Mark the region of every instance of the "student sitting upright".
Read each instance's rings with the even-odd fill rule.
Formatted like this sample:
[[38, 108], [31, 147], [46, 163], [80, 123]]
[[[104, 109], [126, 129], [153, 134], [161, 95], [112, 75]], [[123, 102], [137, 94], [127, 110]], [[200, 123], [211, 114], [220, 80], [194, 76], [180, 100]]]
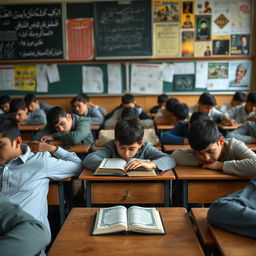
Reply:
[[13, 99], [10, 103], [10, 112], [18, 124], [23, 125], [42, 125], [46, 124], [46, 115], [43, 111], [39, 109], [35, 112], [28, 112], [28, 108], [27, 108], [24, 100], [22, 99]]
[[8, 113], [10, 108], [10, 104], [11, 98], [7, 95], [2, 95], [0, 98], [0, 115], [3, 114], [4, 114]]
[[[208, 115], [199, 111], [195, 111], [191, 116], [189, 121], [181, 121], [176, 124], [175, 127], [162, 133], [161, 136], [160, 140], [162, 144], [168, 144], [181, 145], [188, 144], [188, 130], [190, 125], [194, 122], [199, 122], [205, 119], [209, 119]], [[183, 117], [185, 117], [185, 113], [188, 117], [188, 111], [184, 106], [183, 113], [184, 113]], [[175, 109], [173, 115], [178, 109], [178, 107]]]
[[208, 212], [208, 219], [209, 223], [222, 229], [244, 236], [256, 239], [256, 180], [255, 178], [242, 190], [234, 193], [223, 198], [221, 198], [212, 203]]
[[141, 120], [148, 119], [150, 119], [148, 115], [143, 111], [141, 107], [137, 106], [133, 95], [129, 94], [126, 94], [122, 96], [122, 101], [121, 105], [116, 108], [110, 113], [107, 115], [105, 121], [104, 126], [107, 127], [114, 127], [118, 120], [120, 120], [120, 118], [123, 108], [128, 107], [136, 108], [138, 112], [140, 121]]
[[150, 113], [153, 113], [151, 114], [157, 113], [158, 109], [164, 109], [166, 102], [168, 99], [168, 95], [166, 94], [162, 94], [158, 96], [157, 99], [157, 105], [155, 106], [150, 109]]
[[246, 97], [245, 93], [241, 92], [236, 92], [233, 96], [231, 101], [221, 105], [218, 109], [222, 112], [225, 113], [229, 112], [232, 108], [239, 105], [243, 105], [245, 102], [246, 101]]
[[78, 116], [78, 115], [66, 113], [64, 109], [60, 107], [54, 107], [48, 112], [47, 117], [47, 126], [42, 130], [36, 133], [34, 140], [49, 141], [53, 140], [57, 140], [67, 145], [71, 145], [83, 143], [93, 143], [93, 138], [90, 127], [90, 124], [87, 118]]
[[101, 161], [105, 158], [121, 158], [125, 160], [130, 160], [131, 158], [135, 158], [135, 160], [129, 163], [126, 167], [126, 169], [147, 168], [155, 168], [160, 171], [165, 171], [171, 169], [175, 167], [175, 162], [173, 158], [169, 155], [162, 152], [156, 149], [152, 144], [147, 142], [143, 142], [144, 130], [140, 122], [137, 118], [133, 118], [129, 119], [123, 119], [118, 122], [115, 127], [115, 139], [106, 143], [103, 148], [87, 155], [83, 161], [83, 165], [84, 167], [92, 170], [96, 170]]
[[104, 120], [104, 116], [100, 111], [98, 106], [92, 106], [89, 102], [89, 97], [85, 94], [80, 94], [76, 96], [71, 100], [71, 104], [73, 109], [71, 113], [76, 114], [80, 116], [87, 117], [91, 125], [100, 125], [102, 124]]
[[211, 120], [203, 120], [200, 122], [195, 122], [190, 125], [188, 139], [191, 149], [175, 150], [172, 155], [175, 158], [177, 165], [190, 165], [197, 166], [201, 165], [205, 168], [223, 171], [224, 173], [237, 175], [241, 176], [252, 177], [256, 176], [256, 154], [251, 150], [242, 142], [235, 139], [228, 139], [224, 141], [224, 139], [220, 134], [216, 124]]
[[43, 110], [47, 115], [48, 111], [54, 106], [49, 105], [45, 103], [39, 103], [39, 102], [35, 95], [33, 94], [28, 94], [26, 95], [25, 95], [24, 99], [26, 103], [26, 105], [29, 111], [32, 112], [37, 112], [39, 110]]

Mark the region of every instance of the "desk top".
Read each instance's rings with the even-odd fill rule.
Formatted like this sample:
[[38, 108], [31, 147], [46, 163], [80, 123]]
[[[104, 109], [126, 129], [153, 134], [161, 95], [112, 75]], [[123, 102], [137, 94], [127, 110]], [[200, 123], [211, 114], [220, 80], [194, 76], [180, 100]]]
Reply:
[[243, 123], [239, 123], [231, 126], [221, 124], [217, 124], [218, 128], [225, 130], [234, 130], [243, 125], [241, 124]]
[[193, 229], [191, 222], [187, 215], [185, 208], [157, 208], [160, 210], [166, 231], [166, 235], [150, 235], [136, 234], [126, 235], [120, 234], [116, 235], [90, 236], [91, 231], [95, 214], [98, 208], [73, 208], [51, 248], [47, 256], [76, 256], [80, 255], [93, 256], [97, 255], [98, 256], [131, 256], [138, 255], [142, 256], [159, 255], [163, 256], [172, 255], [172, 256], [185, 255], [196, 256], [204, 255]]
[[19, 130], [22, 131], [38, 131], [44, 128], [46, 126], [44, 125], [19, 125]]
[[173, 128], [174, 126], [175, 125], [165, 124], [156, 124], [155, 126], [157, 130], [168, 130]]
[[84, 169], [80, 175], [79, 178], [80, 180], [97, 181], [142, 181], [140, 180], [144, 181], [153, 180], [153, 181], [158, 180], [174, 180], [175, 178], [175, 176], [172, 170], [170, 170], [163, 172], [159, 173], [157, 176], [141, 177], [132, 177], [124, 176], [126, 177], [114, 176], [93, 176], [92, 173], [94, 172], [88, 169]]
[[229, 255], [236, 256], [255, 256], [256, 254], [256, 240], [237, 235], [230, 232], [219, 229], [210, 225], [210, 230], [223, 256], [231, 256]]
[[255, 143], [253, 144], [247, 144], [245, 145], [253, 151], [256, 151], [256, 144]]
[[163, 144], [162, 147], [164, 151], [173, 151], [177, 149], [189, 149], [190, 147], [190, 145], [189, 144], [181, 145], [167, 144]]
[[226, 174], [222, 173], [224, 172], [207, 169], [201, 168], [203, 167], [191, 166], [181, 165], [177, 165], [174, 170], [175, 175], [176, 173], [177, 179], [190, 180], [206, 180], [204, 179], [211, 180], [249, 180], [249, 178], [228, 174]]

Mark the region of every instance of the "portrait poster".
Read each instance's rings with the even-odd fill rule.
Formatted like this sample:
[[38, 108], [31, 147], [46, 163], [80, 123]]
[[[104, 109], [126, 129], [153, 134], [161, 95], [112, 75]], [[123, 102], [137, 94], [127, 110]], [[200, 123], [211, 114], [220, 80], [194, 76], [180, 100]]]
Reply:
[[197, 57], [207, 57], [212, 56], [212, 42], [210, 41], [195, 41], [194, 48], [194, 56]]
[[200, 14], [207, 15], [207, 14], [211, 15], [212, 13], [212, 1], [198, 0], [196, 0], [195, 12], [196, 14]]
[[192, 31], [182, 31], [182, 56], [185, 57], [193, 57], [194, 55], [194, 32]]
[[250, 35], [248, 34], [234, 34], [236, 35], [231, 35], [231, 45], [230, 54], [233, 55], [249, 55], [250, 53]]
[[175, 74], [173, 80], [173, 91], [193, 91], [195, 88], [195, 75], [193, 74], [186, 74], [182, 75], [178, 74]]
[[230, 35], [220, 36], [214, 35], [212, 38], [212, 43], [213, 55], [218, 56], [228, 56], [229, 54], [229, 49]]
[[196, 40], [201, 41], [206, 41], [211, 40], [211, 16], [200, 15], [196, 15]]
[[178, 0], [154, 0], [153, 4], [154, 18], [154, 22], [176, 22], [180, 21], [180, 4]]
[[228, 62], [209, 62], [208, 65], [208, 79], [228, 79], [228, 70], [229, 72], [228, 64], [229, 66]]
[[14, 90], [19, 91], [35, 91], [36, 89], [36, 66], [32, 65], [15, 65], [14, 72]]
[[192, 1], [183, 1], [182, 4], [182, 14], [193, 14], [194, 12], [194, 2]]

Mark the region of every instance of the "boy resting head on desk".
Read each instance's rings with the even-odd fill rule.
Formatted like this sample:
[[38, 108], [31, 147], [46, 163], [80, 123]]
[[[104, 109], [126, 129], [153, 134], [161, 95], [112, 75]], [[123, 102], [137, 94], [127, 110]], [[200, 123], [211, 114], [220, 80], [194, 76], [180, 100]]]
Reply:
[[211, 120], [203, 120], [199, 122], [192, 123], [189, 129], [188, 139], [191, 149], [183, 149], [175, 150], [172, 155], [176, 161], [177, 165], [190, 165], [197, 166], [201, 165], [205, 168], [216, 170], [220, 170], [225, 173], [248, 177], [256, 177], [256, 154], [251, 150], [242, 142], [235, 139], [230, 139], [224, 140], [224, 137], [220, 133], [215, 123]]
[[47, 126], [42, 130], [36, 133], [33, 139], [39, 141], [39, 140], [43, 141], [47, 141], [56, 140], [60, 141], [67, 145], [71, 145], [83, 143], [93, 143], [93, 137], [91, 131], [90, 124], [87, 118], [83, 117], [73, 114], [68, 114], [63, 108], [59, 107], [54, 107], [48, 112], [47, 117]]
[[115, 128], [115, 139], [108, 142], [100, 149], [86, 156], [82, 163], [84, 167], [92, 170], [96, 170], [99, 165], [104, 158], [121, 158], [127, 161], [133, 158], [137, 159], [127, 164], [126, 169], [130, 169], [143, 168], [147, 169], [150, 168], [156, 168], [157, 170], [164, 171], [171, 169], [175, 167], [175, 162], [173, 158], [169, 155], [162, 152], [158, 150], [150, 143], [143, 141], [144, 130], [138, 118], [128, 118], [120, 120], [116, 125]]

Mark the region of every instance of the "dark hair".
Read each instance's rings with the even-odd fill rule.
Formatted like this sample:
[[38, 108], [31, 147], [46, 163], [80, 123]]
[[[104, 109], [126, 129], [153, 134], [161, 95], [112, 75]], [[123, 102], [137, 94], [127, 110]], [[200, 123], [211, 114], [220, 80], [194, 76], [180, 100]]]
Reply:
[[174, 105], [173, 110], [172, 112], [174, 116], [178, 118], [178, 120], [182, 121], [186, 119], [188, 117], [189, 113], [189, 106], [188, 108], [187, 104], [183, 103], [178, 103]]
[[24, 100], [22, 99], [13, 99], [12, 101], [11, 99], [10, 106], [10, 111], [8, 112], [13, 113], [14, 113], [20, 110], [24, 110], [26, 109], [26, 105]]
[[202, 105], [216, 106], [217, 104], [214, 96], [207, 92], [205, 92], [201, 94], [199, 99], [199, 103], [204, 104]]
[[59, 118], [64, 117], [68, 116], [67, 115], [67, 113], [63, 108], [56, 106], [58, 107], [55, 107], [51, 108], [47, 114], [47, 123], [53, 130], [54, 128], [54, 126], [59, 122]]
[[121, 113], [121, 119], [128, 118], [139, 118], [139, 114], [137, 109], [135, 108], [130, 107], [126, 107], [125, 109], [124, 107]]
[[5, 103], [10, 103], [11, 99], [8, 95], [2, 95], [0, 98], [0, 105], [7, 104]]
[[137, 118], [126, 118], [119, 121], [118, 121], [115, 127], [115, 140], [119, 142], [120, 144], [125, 145], [130, 145], [136, 142], [139, 143], [141, 143], [143, 139], [144, 134], [144, 130], [142, 125], [141, 124], [139, 119]]
[[37, 98], [36, 98], [35, 94], [27, 94], [26, 96], [25, 94], [24, 100], [27, 106], [29, 106], [32, 102], [36, 102]]
[[126, 94], [122, 96], [122, 104], [126, 104], [133, 103], [135, 102], [134, 97], [132, 94]]
[[166, 94], [162, 94], [158, 96], [157, 101], [159, 103], [165, 103], [168, 99], [168, 95]]
[[82, 94], [84, 93], [80, 94], [74, 97], [73, 98], [71, 101], [71, 105], [75, 104], [74, 103], [78, 101], [79, 102], [81, 102], [85, 103], [89, 102], [89, 98], [87, 94]]
[[11, 118], [1, 117], [0, 118], [0, 131], [1, 137], [5, 137], [10, 139], [11, 143], [13, 143], [13, 140], [18, 137], [20, 136], [20, 132], [17, 124], [15, 120]]
[[173, 112], [173, 108], [178, 102], [179, 104], [179, 100], [177, 98], [171, 97], [173, 98], [169, 98], [166, 102], [166, 109], [171, 112]]
[[205, 119], [200, 122], [193, 122], [190, 127], [189, 129], [188, 136], [188, 140], [191, 147], [192, 148], [196, 151], [200, 151], [208, 147], [210, 144], [218, 142], [220, 135], [219, 131], [215, 122], [209, 119]]
[[241, 102], [245, 102], [246, 101], [246, 97], [245, 93], [241, 92], [236, 92], [233, 96], [233, 100], [240, 101]]
[[194, 111], [196, 112], [193, 112], [191, 116], [189, 121], [190, 123], [190, 125], [195, 122], [200, 122], [204, 120], [208, 120], [210, 119], [209, 116], [205, 113], [198, 111]]
[[250, 92], [247, 97], [246, 101], [252, 103], [252, 104], [256, 104], [256, 92]]
[[207, 24], [208, 23], [204, 20], [203, 20], [199, 23], [203, 24], [203, 23]]

